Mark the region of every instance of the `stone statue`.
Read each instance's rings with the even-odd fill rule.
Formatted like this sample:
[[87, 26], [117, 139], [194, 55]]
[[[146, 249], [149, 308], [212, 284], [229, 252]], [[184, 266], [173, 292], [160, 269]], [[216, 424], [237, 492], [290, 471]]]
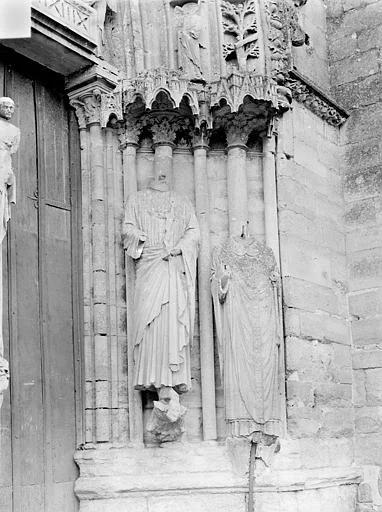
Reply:
[[225, 414], [229, 437], [246, 437], [255, 443], [265, 446], [274, 445], [280, 433], [279, 366], [280, 325], [279, 298], [279, 276], [273, 251], [253, 238], [242, 236], [232, 237], [214, 251], [211, 282], [221, 369], [224, 388], [225, 404]]
[[86, 4], [92, 7], [96, 10], [97, 16], [97, 26], [99, 34], [99, 39], [98, 43], [100, 47], [105, 44], [104, 35], [104, 29], [107, 9], [110, 9], [113, 13], [117, 13], [117, 4], [116, 0], [84, 0]]
[[3, 401], [3, 392], [8, 388], [9, 380], [9, 368], [8, 361], [1, 356], [0, 357], [0, 409]]
[[199, 38], [201, 30], [201, 18], [198, 5], [193, 3], [187, 3], [183, 7], [175, 6], [175, 13], [179, 15], [178, 46], [178, 52], [179, 66], [184, 76], [191, 80], [198, 81], [204, 81], [201, 65], [200, 53], [200, 49], [205, 47], [200, 43]]
[[0, 244], [6, 233], [7, 223], [10, 218], [10, 203], [16, 203], [16, 196], [15, 177], [12, 168], [12, 164], [11, 155], [15, 153], [18, 149], [20, 140], [20, 129], [9, 122], [14, 112], [15, 106], [12, 98], [2, 97], [0, 100], [0, 210], [2, 218], [0, 225]]
[[[194, 210], [188, 199], [170, 191], [166, 171], [156, 171], [156, 176], [148, 188], [129, 197], [126, 205], [124, 227], [124, 246], [127, 254], [135, 260], [136, 276], [134, 302], [134, 314], [135, 322], [133, 333], [135, 371], [134, 382], [137, 390], [157, 390], [160, 403], [167, 404], [172, 400], [171, 387], [180, 395], [191, 388], [190, 347], [193, 335], [195, 298], [196, 261], [198, 252], [199, 230]], [[169, 407], [169, 421], [174, 422], [170, 412], [175, 408]], [[185, 412], [178, 408], [179, 417]], [[163, 416], [163, 410], [157, 412]]]

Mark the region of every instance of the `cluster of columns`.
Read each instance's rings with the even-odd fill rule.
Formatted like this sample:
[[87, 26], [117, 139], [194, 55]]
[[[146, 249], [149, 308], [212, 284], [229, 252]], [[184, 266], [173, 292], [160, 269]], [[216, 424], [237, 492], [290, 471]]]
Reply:
[[84, 410], [84, 443], [90, 446], [100, 443], [125, 443], [129, 440], [126, 425], [128, 406], [125, 390], [127, 377], [123, 365], [126, 337], [123, 321], [126, 306], [122, 291], [125, 287], [124, 264], [120, 257], [119, 241], [123, 208], [123, 177], [122, 160], [116, 129], [103, 126], [101, 93], [98, 84], [88, 84], [88, 86], [69, 93], [70, 102], [76, 113], [79, 125], [81, 157], [82, 205], [83, 292], [84, 315], [83, 336], [83, 373], [82, 377]]
[[[84, 364], [86, 444], [128, 442], [139, 445], [143, 444], [143, 425], [141, 395], [133, 387], [133, 351], [131, 331], [133, 320], [134, 265], [130, 258], [121, 261], [121, 224], [124, 206], [129, 195], [137, 191], [137, 152], [142, 125], [139, 119], [129, 118], [114, 128], [102, 127], [103, 116], [99, 90], [89, 87], [71, 95], [71, 104], [76, 110], [80, 129], [83, 202], [84, 297], [85, 303]], [[210, 288], [211, 250], [207, 167], [208, 137], [202, 130], [192, 135], [196, 210], [201, 232], [201, 242], [198, 263], [199, 316], [203, 435], [203, 440], [215, 440], [217, 435], [214, 364], [213, 315]], [[248, 197], [246, 161], [246, 142], [251, 128], [251, 124], [227, 124], [225, 129], [227, 138], [227, 177], [229, 234], [238, 236], [247, 229], [248, 213]], [[263, 139], [264, 156], [263, 163], [266, 241], [279, 261], [277, 213], [275, 139], [273, 135]], [[172, 171], [172, 164], [178, 118], [163, 115], [159, 118], [152, 117], [150, 128], [153, 136], [154, 164], [156, 170]], [[125, 297], [111, 305], [111, 291], [118, 286], [118, 280], [126, 286]], [[113, 312], [116, 308], [121, 316], [126, 315], [126, 326], [113, 326]], [[110, 197], [110, 172], [121, 186], [116, 196]], [[110, 219], [113, 215], [116, 220], [114, 234], [110, 234]], [[114, 235], [114, 253], [110, 253], [108, 240]], [[127, 354], [127, 371], [122, 369]]]

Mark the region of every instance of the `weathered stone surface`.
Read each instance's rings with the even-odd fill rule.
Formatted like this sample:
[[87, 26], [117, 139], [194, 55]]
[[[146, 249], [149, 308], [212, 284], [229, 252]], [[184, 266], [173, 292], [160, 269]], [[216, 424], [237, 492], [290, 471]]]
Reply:
[[382, 405], [382, 368], [375, 368], [366, 370], [366, 389], [367, 403], [370, 405]]
[[373, 344], [382, 343], [382, 316], [373, 318], [369, 318], [362, 320], [355, 320], [352, 322], [353, 338], [354, 344], [359, 346], [363, 346]]

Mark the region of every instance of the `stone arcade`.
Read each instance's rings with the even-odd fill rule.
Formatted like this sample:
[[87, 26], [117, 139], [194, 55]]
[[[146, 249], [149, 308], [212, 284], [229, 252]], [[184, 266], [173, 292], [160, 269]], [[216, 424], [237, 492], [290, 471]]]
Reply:
[[[366, 2], [345, 0], [32, 0], [32, 38], [0, 41], [0, 164], [3, 223], [3, 320], [0, 350], [1, 455], [0, 460], [0, 511], [125, 512], [309, 512], [377, 512], [382, 510], [381, 359], [381, 272], [380, 179], [379, 118], [369, 113], [381, 78], [377, 71], [377, 36], [364, 31], [381, 29], [382, 0]], [[376, 134], [365, 135], [371, 117]]]

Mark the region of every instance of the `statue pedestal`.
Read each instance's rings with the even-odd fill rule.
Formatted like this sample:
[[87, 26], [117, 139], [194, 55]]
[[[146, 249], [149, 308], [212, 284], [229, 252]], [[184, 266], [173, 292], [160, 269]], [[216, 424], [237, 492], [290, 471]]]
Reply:
[[[249, 449], [247, 459], [242, 452], [248, 448], [239, 442], [237, 446], [206, 442], [197, 444], [169, 443], [160, 448], [107, 448], [77, 451], [76, 460], [80, 468], [80, 476], [76, 483], [76, 493], [80, 501], [80, 512], [192, 512], [247, 512], [248, 490], [248, 470], [244, 461], [249, 462]], [[357, 486], [362, 476], [359, 468], [348, 466], [304, 468], [298, 459], [301, 448], [298, 441], [282, 441], [280, 453], [275, 456], [273, 467], [265, 469], [261, 475], [257, 477], [255, 485], [255, 512], [291, 512], [300, 511], [353, 512]], [[338, 459], [339, 465], [345, 461]], [[330, 453], [329, 445], [326, 451]]]

